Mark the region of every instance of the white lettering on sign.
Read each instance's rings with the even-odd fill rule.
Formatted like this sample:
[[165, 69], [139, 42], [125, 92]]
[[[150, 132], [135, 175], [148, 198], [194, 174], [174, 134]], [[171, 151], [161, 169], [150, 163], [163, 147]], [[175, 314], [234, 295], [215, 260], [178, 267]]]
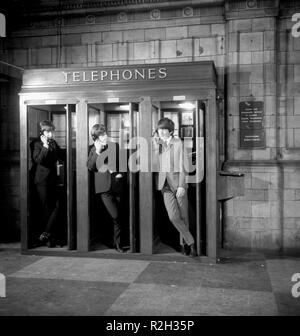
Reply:
[[4, 14], [0, 13], [0, 37], [6, 37], [6, 19]]
[[0, 273], [0, 297], [1, 297], [5, 298], [6, 296], [6, 276], [5, 278], [4, 274]]
[[167, 68], [162, 67], [160, 68], [154, 68], [126, 69], [117, 69], [107, 70], [77, 71], [67, 72], [63, 71], [64, 81], [65, 83], [84, 82], [114, 81], [118, 81], [125, 80], [123, 81], [138, 80], [148, 80], [165, 79], [167, 76]]
[[292, 33], [292, 36], [296, 38], [300, 36], [300, 13], [295, 13], [294, 15], [293, 13], [292, 19], [293, 23], [295, 21], [297, 22], [293, 25], [291, 33]]
[[293, 286], [291, 292], [292, 292], [292, 296], [295, 298], [299, 298], [300, 296], [300, 273], [297, 273], [293, 274], [293, 275], [291, 279], [292, 282], [296, 282]]

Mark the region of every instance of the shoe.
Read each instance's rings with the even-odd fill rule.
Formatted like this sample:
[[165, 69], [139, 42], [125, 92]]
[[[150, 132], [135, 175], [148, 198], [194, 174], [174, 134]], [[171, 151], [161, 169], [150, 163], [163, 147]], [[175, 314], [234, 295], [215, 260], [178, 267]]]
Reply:
[[181, 253], [184, 255], [188, 255], [187, 247], [184, 243], [182, 246], [181, 244]]
[[43, 243], [47, 243], [48, 242], [50, 238], [50, 234], [46, 232], [44, 232], [40, 235], [39, 240], [39, 241]]
[[189, 256], [192, 257], [197, 257], [197, 253], [195, 247], [194, 243], [193, 245], [192, 243], [190, 246], [190, 252]]
[[52, 237], [50, 237], [46, 243], [47, 247], [52, 248], [56, 247], [56, 243]]
[[123, 248], [121, 247], [120, 246], [117, 242], [114, 246], [115, 250], [120, 253], [124, 253], [125, 252]]

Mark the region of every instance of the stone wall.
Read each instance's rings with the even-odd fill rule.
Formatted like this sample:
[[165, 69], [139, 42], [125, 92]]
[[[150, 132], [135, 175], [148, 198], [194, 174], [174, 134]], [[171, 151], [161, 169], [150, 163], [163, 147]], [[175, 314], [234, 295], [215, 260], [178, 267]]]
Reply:
[[[291, 37], [292, 14], [300, 11], [299, 1], [223, 1], [197, 1], [181, 2], [169, 1], [168, 5], [162, 6], [151, 4], [134, 8], [99, 12], [87, 9], [83, 12], [72, 11], [67, 15], [56, 14], [28, 16], [10, 35], [7, 41], [6, 49], [2, 49], [2, 57], [10, 63], [26, 68], [93, 66], [174, 62], [190, 62], [202, 60], [214, 60], [217, 69], [220, 89], [226, 93], [224, 114], [221, 103], [220, 125], [226, 125], [226, 142], [220, 141], [221, 158], [226, 159], [228, 168], [245, 172], [245, 196], [226, 201], [224, 208], [225, 248], [262, 248], [275, 249], [300, 248], [300, 135], [300, 38]], [[266, 134], [266, 147], [262, 149], [240, 149], [239, 144], [239, 102], [250, 99], [264, 102], [264, 123]], [[11, 111], [13, 117], [9, 122], [10, 133], [1, 118], [2, 139], [12, 135], [18, 136], [18, 108]]]
[[[245, 196], [233, 199], [227, 202], [225, 206], [226, 225], [225, 236], [225, 246], [229, 248], [242, 247], [277, 250], [300, 249], [300, 192], [299, 188], [300, 174], [299, 156], [300, 152], [299, 115], [298, 106], [300, 91], [298, 72], [300, 60], [299, 45], [300, 39], [294, 38], [291, 33], [291, 26], [296, 23], [291, 20], [292, 14], [300, 11], [295, 2], [291, 2], [286, 8], [276, 9], [276, 3], [274, 0], [274, 8], [249, 10], [237, 8], [228, 13], [228, 103], [227, 107], [228, 125], [227, 131], [228, 137], [228, 165], [234, 170], [245, 172]], [[264, 101], [266, 144], [265, 149], [240, 149], [239, 144], [239, 102], [250, 99]]]

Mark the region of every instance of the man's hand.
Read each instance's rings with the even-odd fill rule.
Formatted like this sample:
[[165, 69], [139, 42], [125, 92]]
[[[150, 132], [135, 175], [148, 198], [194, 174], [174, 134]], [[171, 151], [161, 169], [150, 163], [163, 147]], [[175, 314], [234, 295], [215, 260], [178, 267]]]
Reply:
[[176, 196], [177, 198], [182, 197], [185, 195], [185, 189], [182, 187], [178, 187], [177, 191], [176, 192]]
[[101, 143], [99, 139], [96, 139], [94, 143], [96, 150], [96, 152], [99, 156], [101, 149]]
[[41, 135], [40, 138], [43, 143], [43, 146], [48, 149], [49, 147], [48, 140], [46, 136], [45, 135]]

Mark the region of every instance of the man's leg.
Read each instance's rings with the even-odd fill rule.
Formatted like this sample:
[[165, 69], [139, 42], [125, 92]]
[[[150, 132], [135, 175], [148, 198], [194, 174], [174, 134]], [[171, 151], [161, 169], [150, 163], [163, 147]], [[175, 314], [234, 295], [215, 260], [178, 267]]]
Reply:
[[115, 247], [118, 252], [123, 252], [122, 248], [120, 247], [121, 235], [121, 225], [118, 216], [118, 210], [116, 202], [116, 200], [113, 194], [109, 192], [104, 192], [106, 193], [101, 193], [101, 198], [106, 208], [110, 215], [113, 220], [114, 226], [114, 243]]
[[[170, 220], [188, 245], [194, 244], [194, 239], [191, 234], [182, 216], [178, 202], [175, 194], [168, 188], [164, 187], [162, 191], [165, 206]], [[183, 203], [184, 205], [184, 200]]]
[[[188, 204], [187, 189], [184, 195], [184, 196], [178, 198], [176, 197], [178, 203], [181, 216], [185, 224], [189, 231], [189, 221], [188, 208]], [[184, 240], [182, 235], [180, 233], [180, 243], [183, 247], [184, 243]]]

